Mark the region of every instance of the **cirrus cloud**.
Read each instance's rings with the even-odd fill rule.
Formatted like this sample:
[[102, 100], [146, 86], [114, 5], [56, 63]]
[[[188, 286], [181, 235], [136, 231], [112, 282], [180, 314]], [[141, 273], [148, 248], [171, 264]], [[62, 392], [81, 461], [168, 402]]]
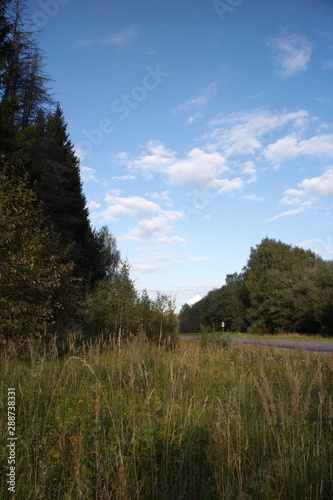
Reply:
[[81, 39], [74, 42], [73, 47], [78, 49], [83, 48], [89, 47], [95, 45], [109, 45], [116, 49], [124, 49], [134, 41], [137, 36], [137, 32], [133, 27], [121, 31], [112, 33], [103, 37], [90, 37], [86, 36]]
[[275, 60], [278, 66], [277, 73], [281, 78], [288, 78], [297, 74], [298, 73], [307, 69], [310, 61], [313, 48], [313, 44], [303, 35], [295, 34], [279, 37], [274, 37], [268, 40], [267, 44], [271, 49]]
[[271, 112], [263, 110], [255, 110], [251, 112], [242, 112], [232, 113], [218, 117], [211, 121], [211, 125], [214, 127], [207, 137], [211, 142], [211, 147], [223, 152], [226, 157], [241, 155], [249, 155], [261, 150], [264, 139], [270, 139], [269, 135], [284, 126], [290, 125], [294, 128], [299, 129], [305, 126], [309, 121], [309, 113], [305, 110], [299, 110], [295, 112]]

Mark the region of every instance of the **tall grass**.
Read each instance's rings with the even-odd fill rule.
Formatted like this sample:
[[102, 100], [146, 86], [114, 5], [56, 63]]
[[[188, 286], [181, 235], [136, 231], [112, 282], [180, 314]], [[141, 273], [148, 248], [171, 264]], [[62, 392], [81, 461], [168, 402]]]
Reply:
[[[10, 497], [20, 499], [122, 499], [164, 500], [265, 499], [333, 499], [333, 430], [332, 379], [333, 357], [301, 352], [280, 351], [256, 346], [230, 346], [226, 350], [215, 344], [200, 346], [200, 342], [182, 341], [173, 352], [135, 340], [120, 348], [101, 340], [72, 351], [63, 360], [43, 353], [37, 357], [32, 349], [26, 361], [20, 360], [15, 349], [3, 353], [0, 365], [2, 392], [2, 415], [6, 412], [7, 387], [15, 387], [17, 394], [17, 461], [16, 494]], [[6, 418], [0, 423], [1, 447], [1, 469], [0, 498], [10, 498], [6, 486], [7, 460], [6, 441], [7, 437]]]

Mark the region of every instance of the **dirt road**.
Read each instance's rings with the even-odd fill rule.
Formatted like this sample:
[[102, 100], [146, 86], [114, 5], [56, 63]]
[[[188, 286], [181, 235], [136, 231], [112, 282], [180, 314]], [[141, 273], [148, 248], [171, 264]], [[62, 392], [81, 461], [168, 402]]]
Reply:
[[[333, 342], [308, 341], [304, 341], [269, 339], [242, 338], [238, 337], [232, 337], [232, 342], [241, 344], [256, 345], [279, 348], [296, 350], [298, 349], [316, 352], [325, 353], [333, 353]], [[182, 338], [191, 339], [199, 338], [198, 336], [190, 335], [181, 335]]]
[[236, 343], [258, 345], [280, 348], [296, 350], [298, 349], [317, 352], [328, 353], [333, 352], [333, 342], [307, 341], [283, 340], [267, 339], [239, 338], [232, 338], [232, 342]]

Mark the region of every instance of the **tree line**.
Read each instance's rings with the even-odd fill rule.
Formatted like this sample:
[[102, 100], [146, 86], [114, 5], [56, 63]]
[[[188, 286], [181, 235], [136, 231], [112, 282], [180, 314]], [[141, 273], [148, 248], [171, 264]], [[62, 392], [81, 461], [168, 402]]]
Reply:
[[[36, 40], [36, 33], [27, 20], [25, 1], [21, 0], [1, 0], [0, 5], [0, 337], [6, 340], [10, 339], [22, 341], [31, 335], [43, 338], [50, 334], [65, 331], [68, 325], [79, 325], [92, 335], [107, 331], [118, 338], [142, 332], [153, 337], [152, 328], [147, 322], [149, 317], [153, 325], [161, 319], [160, 340], [175, 334], [177, 329], [174, 301], [159, 294], [154, 302], [144, 293], [140, 298], [129, 275], [129, 267], [127, 261], [122, 261], [115, 238], [106, 226], [96, 231], [91, 224], [81, 181], [79, 160], [69, 136], [63, 111], [59, 103], [53, 101], [49, 87], [51, 78], [44, 72], [43, 54]], [[128, 318], [135, 311], [136, 323]]]
[[204, 329], [220, 330], [221, 321], [225, 322], [226, 330], [231, 332], [264, 333], [274, 334], [285, 332], [294, 332], [329, 336], [333, 336], [333, 261], [326, 261], [310, 250], [305, 250], [273, 239], [265, 238], [256, 247], [251, 249], [247, 263], [241, 273], [228, 274], [222, 287], [211, 291], [200, 301], [191, 306], [184, 304], [179, 315], [181, 333], [199, 332]]

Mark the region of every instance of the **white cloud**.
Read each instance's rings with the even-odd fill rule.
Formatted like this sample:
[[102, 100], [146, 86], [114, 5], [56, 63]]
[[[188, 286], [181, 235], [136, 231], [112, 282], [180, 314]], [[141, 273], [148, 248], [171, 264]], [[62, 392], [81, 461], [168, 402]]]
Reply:
[[186, 156], [181, 159], [177, 159], [176, 153], [165, 148], [162, 144], [155, 141], [150, 141], [147, 146], [146, 154], [135, 160], [125, 160], [128, 167], [135, 170], [138, 169], [149, 178], [155, 173], [163, 174], [166, 178], [168, 183], [173, 185], [188, 184], [193, 184], [202, 188], [206, 186], [219, 175], [227, 170], [224, 156], [217, 152], [208, 152], [201, 148], [194, 148], [188, 152]]
[[164, 191], [161, 193], [151, 193], [146, 195], [149, 196], [154, 199], [160, 200], [164, 202], [169, 206], [172, 206], [172, 200], [170, 196], [170, 192], [168, 191]]
[[110, 189], [108, 192], [109, 195], [118, 196], [122, 193], [122, 190], [121, 190], [117, 188], [113, 188], [114, 189]]
[[239, 177], [230, 180], [228, 179], [215, 179], [211, 184], [212, 187], [217, 188], [218, 195], [219, 194], [229, 194], [242, 188], [244, 184], [244, 180], [243, 180]]
[[142, 254], [137, 259], [131, 260], [131, 269], [137, 272], [145, 274], [155, 272], [161, 272], [171, 267], [179, 265], [181, 266], [188, 265], [198, 262], [199, 263], [205, 260], [210, 259], [210, 257], [201, 256], [197, 257], [191, 257], [186, 254], [182, 254], [160, 253], [152, 251], [151, 247], [147, 247], [149, 248], [144, 249]]
[[300, 140], [294, 135], [288, 135], [269, 145], [264, 152], [265, 158], [275, 164], [279, 164], [288, 159], [303, 155], [314, 156], [321, 158], [333, 158], [333, 134], [321, 134], [323, 135], [318, 135], [306, 140]]
[[333, 196], [333, 166], [329, 166], [321, 176], [305, 179], [298, 184], [298, 189], [290, 188], [285, 190], [285, 196], [282, 198], [281, 203], [291, 206], [297, 207], [286, 211], [285, 211], [269, 219], [268, 222], [273, 221], [281, 217], [298, 214], [309, 210], [317, 201], [317, 200]]
[[184, 246], [186, 242], [186, 239], [182, 237], [177, 236], [169, 237], [164, 236], [164, 237], [159, 238], [157, 241], [159, 244], [175, 246]]
[[148, 49], [144, 49], [143, 54], [147, 56], [155, 55], [158, 54], [158, 50], [157, 50], [153, 48], [146, 48]]
[[217, 81], [213, 81], [202, 91], [194, 97], [189, 99], [177, 107], [177, 111], [190, 111], [194, 109], [199, 109], [209, 102], [213, 96], [217, 94], [219, 89], [219, 84]]
[[325, 60], [322, 65], [323, 69], [333, 69], [333, 59], [327, 59], [329, 60]]
[[307, 194], [313, 195], [319, 198], [323, 198], [333, 196], [333, 166], [330, 166], [321, 176], [303, 180], [300, 185], [300, 189]]
[[264, 153], [266, 159], [273, 163], [278, 164], [282, 163], [284, 161], [289, 158], [295, 157], [297, 154], [297, 139], [294, 135], [290, 135], [278, 140], [274, 143], [269, 145], [266, 149]]
[[136, 227], [132, 229], [128, 235], [118, 238], [119, 240], [130, 241], [137, 241], [149, 239], [160, 238], [173, 230], [173, 224], [179, 221], [183, 218], [183, 213], [178, 211], [163, 211], [158, 215], [150, 219], [143, 218], [145, 219], [140, 220]]
[[123, 160], [127, 166], [127, 167], [135, 170], [139, 170], [145, 175], [150, 179], [153, 173], [167, 173], [169, 166], [173, 164], [175, 160], [175, 153], [172, 151], [165, 148], [164, 145], [157, 141], [149, 141], [146, 150], [146, 154], [134, 160], [130, 160], [126, 158]]
[[243, 167], [241, 173], [244, 175], [248, 176], [248, 178], [247, 182], [255, 182], [257, 179], [257, 171], [254, 162], [250, 161], [243, 163]]
[[101, 208], [101, 204], [92, 200], [88, 204], [88, 209], [91, 210], [97, 209]]
[[119, 152], [113, 155], [112, 158], [117, 159], [125, 159], [129, 156], [128, 155], [127, 153], [123, 151], [124, 152]]
[[276, 220], [282, 217], [290, 216], [298, 214], [306, 211], [307, 209], [306, 205], [301, 207], [298, 207], [298, 208], [286, 211], [283, 212], [266, 220], [267, 222], [271, 222]]
[[151, 262], [147, 263], [136, 263], [134, 262], [131, 268], [131, 270], [140, 274], [145, 274], [156, 273], [161, 272], [177, 264], [177, 262], [167, 261], [165, 262], [161, 262], [155, 263]]
[[261, 149], [264, 136], [280, 127], [290, 124], [296, 128], [300, 128], [307, 124], [309, 120], [309, 113], [305, 110], [301, 110], [294, 112], [281, 112], [271, 113], [267, 111], [257, 110], [247, 113], [233, 113], [218, 118], [211, 122], [211, 125], [215, 127], [209, 135], [209, 139], [214, 141], [211, 145], [212, 148], [222, 150], [226, 156], [243, 155], [247, 155], [252, 154]]
[[317, 101], [321, 103], [322, 104], [326, 104], [331, 102], [332, 101], [331, 97], [319, 96], [318, 98], [317, 96]]
[[333, 254], [333, 243], [329, 237], [326, 241], [321, 238], [317, 238], [315, 239], [310, 239], [297, 244], [298, 247], [301, 247], [305, 249], [310, 249], [317, 254], [318, 254], [325, 258], [332, 258]]
[[304, 190], [292, 188], [290, 188], [285, 190], [285, 196], [281, 199], [281, 203], [285, 205], [291, 205], [289, 206], [295, 205], [299, 205], [303, 203], [306, 195], [306, 193]]
[[264, 201], [264, 198], [262, 197], [260, 197], [254, 194], [249, 194], [251, 195], [245, 195], [242, 197], [243, 199], [248, 201], [259, 202]]
[[135, 176], [130, 174], [125, 174], [127, 175], [120, 176], [116, 176], [112, 177], [112, 180], [134, 180], [135, 178]]
[[80, 166], [80, 170], [82, 182], [89, 182], [93, 181], [94, 182], [98, 182], [98, 180], [95, 174], [96, 172], [96, 170], [90, 167], [84, 166]]
[[102, 41], [103, 44], [109, 44], [115, 46], [113, 47], [123, 48], [129, 44], [136, 38], [137, 34], [136, 30], [132, 28], [127, 28], [129, 29], [119, 32], [113, 33], [105, 37]]
[[137, 36], [136, 30], [132, 28], [129, 28], [123, 31], [112, 33], [103, 37], [95, 38], [84, 37], [80, 40], [75, 41], [73, 45], [74, 48], [83, 48], [88, 47], [94, 45], [110, 45], [118, 49], [123, 49], [134, 41]]
[[283, 78], [287, 78], [307, 69], [310, 61], [313, 49], [313, 45], [305, 36], [296, 34], [281, 37], [271, 38], [267, 43], [273, 52], [273, 56], [278, 66], [277, 74]]
[[98, 41], [94, 38], [87, 38], [87, 37], [80, 40], [75, 41], [73, 45], [74, 48], [82, 48], [90, 46], [95, 44]]
[[115, 220], [121, 216], [127, 215], [136, 216], [141, 216], [147, 213], [159, 211], [159, 207], [155, 202], [149, 201], [142, 197], [136, 196], [122, 197], [111, 194], [106, 194], [105, 201], [109, 206], [104, 210], [102, 215], [105, 220]]
[[307, 140], [300, 141], [299, 146], [298, 145], [300, 154], [305, 155], [311, 155], [319, 157], [326, 157], [333, 158], [333, 134], [324, 134], [322, 135], [315, 136]]
[[188, 305], [192, 305], [201, 300], [202, 298], [202, 296], [198, 295], [194, 295], [194, 297], [193, 297], [189, 300], [187, 302]]
[[[141, 155], [133, 158], [124, 152], [113, 158], [121, 163], [131, 173], [139, 173], [149, 180], [161, 176], [167, 184], [175, 186], [189, 186], [195, 188], [195, 200], [200, 199], [200, 210], [218, 195], [230, 195], [241, 191], [246, 185], [257, 181], [260, 173], [267, 169], [267, 160], [276, 166], [287, 159], [306, 155], [318, 158], [333, 158], [333, 134], [326, 133], [303, 139], [303, 133], [309, 133], [312, 124], [319, 130], [318, 120], [303, 109], [292, 111], [273, 112], [257, 109], [250, 112], [240, 112], [221, 115], [209, 123], [211, 130], [197, 141], [199, 145], [182, 154], [167, 148], [162, 142], [150, 140]], [[323, 193], [330, 193], [331, 174], [327, 172], [318, 178], [305, 179], [294, 189], [286, 189], [281, 202], [289, 206], [287, 210], [269, 220], [307, 211]], [[161, 218], [163, 213], [159, 207], [160, 213], [152, 219], [143, 219], [125, 238], [133, 241], [148, 238], [163, 238], [165, 234], [161, 229], [162, 223]], [[146, 194], [156, 201], [160, 200], [172, 205], [169, 190], [161, 193]], [[244, 200], [256, 202], [265, 201], [261, 196], [241, 193]], [[282, 127], [288, 131], [287, 135], [277, 140], [281, 133]], [[241, 157], [246, 154], [254, 155], [246, 161]], [[167, 239], [164, 243], [169, 244], [178, 240]], [[184, 196], [193, 196], [193, 190], [187, 192]], [[192, 206], [197, 207], [192, 200]]]
[[268, 93], [264, 91], [260, 91], [258, 92], [250, 95], [244, 100], [248, 101], [251, 100], [255, 100], [267, 94]]
[[[259, 110], [244, 113], [233, 113], [221, 116], [210, 123], [215, 127], [202, 138], [200, 146], [193, 148], [182, 156], [168, 148], [159, 141], [149, 141], [143, 154], [135, 158], [131, 158], [125, 153], [118, 154], [114, 159], [122, 164], [131, 172], [139, 172], [149, 180], [160, 174], [169, 185], [191, 185], [203, 190], [212, 188], [217, 190], [217, 194], [224, 194], [241, 189], [244, 184], [257, 181], [258, 173], [257, 162], [247, 161], [240, 165], [234, 157], [252, 154], [264, 155], [266, 159], [277, 162], [292, 154], [296, 154], [298, 150], [303, 154], [322, 151], [323, 142], [314, 138], [307, 141], [299, 141], [296, 135], [287, 136], [288, 138], [264, 148], [264, 142], [271, 140], [270, 134], [277, 133], [279, 128], [289, 126], [299, 134], [303, 129], [311, 123], [312, 119], [306, 110], [300, 110], [292, 112], [271, 112]], [[330, 136], [326, 135], [325, 143], [328, 147]]]
[[189, 258], [189, 262], [201, 262], [209, 260], [211, 260], [211, 257], [209, 256], [196, 256], [198, 257], [193, 257]]
[[207, 152], [200, 148], [195, 148], [188, 152], [186, 159], [178, 160], [168, 167], [167, 173], [169, 178], [169, 182], [174, 185], [181, 184], [195, 184], [203, 188], [219, 175], [227, 170], [227, 166], [225, 164], [225, 159], [219, 152]]
[[187, 123], [188, 125], [192, 125], [195, 122], [201, 119], [203, 115], [202, 113], [198, 112], [196, 112], [187, 119]]

